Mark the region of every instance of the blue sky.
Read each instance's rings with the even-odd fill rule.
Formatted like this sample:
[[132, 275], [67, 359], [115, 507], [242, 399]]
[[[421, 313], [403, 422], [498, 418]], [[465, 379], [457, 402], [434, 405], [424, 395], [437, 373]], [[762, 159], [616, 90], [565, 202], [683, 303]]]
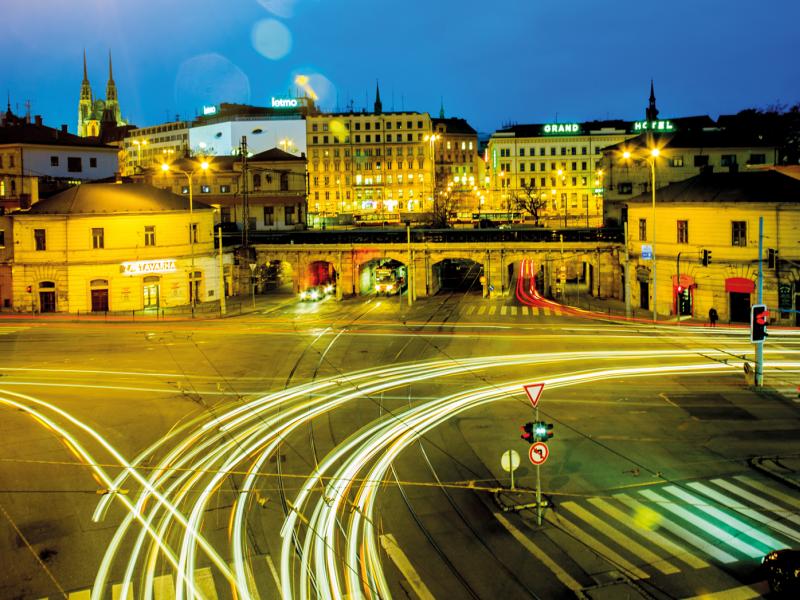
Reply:
[[0, 37], [0, 55], [4, 56], [0, 85], [11, 94], [12, 109], [23, 111], [25, 101], [53, 127], [65, 123], [75, 132], [83, 48], [87, 53], [90, 80], [95, 95], [105, 96], [108, 52], [111, 48], [123, 116], [140, 126], [193, 116], [204, 103], [235, 101], [266, 105], [271, 96], [288, 94], [296, 73], [308, 74], [324, 109], [345, 108], [352, 99], [355, 109], [372, 104], [376, 79], [380, 81], [384, 110], [418, 110], [438, 114], [441, 97], [448, 116], [463, 116], [480, 131], [489, 132], [511, 122], [577, 121], [598, 118], [643, 119], [651, 76], [654, 80], [662, 117], [732, 113], [744, 108], [800, 103], [800, 34], [800, 3], [796, 0], [674, 0], [670, 3], [624, 0], [509, 0], [501, 2], [462, 0], [137, 0], [3, 0], [4, 35]]

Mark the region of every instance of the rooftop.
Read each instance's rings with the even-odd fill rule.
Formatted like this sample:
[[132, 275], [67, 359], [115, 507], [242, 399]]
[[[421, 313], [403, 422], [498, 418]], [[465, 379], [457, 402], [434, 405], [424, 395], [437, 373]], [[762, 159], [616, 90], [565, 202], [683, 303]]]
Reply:
[[[772, 203], [792, 203], [800, 207], [800, 180], [775, 170], [763, 170], [765, 171], [729, 173], [704, 173], [680, 182], [673, 183], [656, 190], [656, 204], [671, 203], [698, 203], [702, 202], [715, 203], [731, 202]], [[645, 203], [649, 205], [652, 201], [651, 193], [647, 192], [626, 201], [628, 204], [637, 203]]]

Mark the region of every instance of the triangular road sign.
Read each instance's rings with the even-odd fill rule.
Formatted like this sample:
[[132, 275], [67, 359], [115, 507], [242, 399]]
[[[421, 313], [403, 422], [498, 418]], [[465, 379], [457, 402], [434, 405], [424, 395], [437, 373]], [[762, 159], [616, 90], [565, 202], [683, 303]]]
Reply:
[[523, 387], [528, 396], [533, 408], [536, 408], [543, 390], [544, 383], [538, 383], [525, 385]]

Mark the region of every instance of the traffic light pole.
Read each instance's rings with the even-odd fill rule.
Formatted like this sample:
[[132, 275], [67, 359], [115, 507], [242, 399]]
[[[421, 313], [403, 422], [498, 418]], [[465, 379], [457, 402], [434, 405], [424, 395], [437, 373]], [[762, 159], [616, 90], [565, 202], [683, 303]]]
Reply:
[[[542, 526], [542, 514], [541, 489], [540, 470], [540, 466], [538, 463], [536, 466], [536, 500], [537, 522], [537, 526]], [[539, 418], [538, 403], [535, 409], [535, 420], [538, 424]]]
[[[759, 219], [759, 234], [758, 257], [758, 271], [757, 304], [763, 304], [763, 215]], [[754, 381], [756, 387], [763, 387], [763, 348], [764, 340], [755, 343], [756, 364], [755, 367], [755, 377]]]

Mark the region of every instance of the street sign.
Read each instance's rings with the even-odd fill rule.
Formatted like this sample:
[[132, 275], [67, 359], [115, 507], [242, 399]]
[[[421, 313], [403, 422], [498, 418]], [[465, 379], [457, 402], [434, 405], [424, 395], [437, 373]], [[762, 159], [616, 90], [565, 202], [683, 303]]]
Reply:
[[257, 266], [257, 263], [249, 263], [249, 267], [251, 271], [253, 274]]
[[502, 454], [501, 459], [501, 465], [503, 469], [507, 472], [511, 472], [515, 470], [519, 467], [520, 463], [520, 456], [516, 451], [512, 450], [507, 450]]
[[543, 383], [532, 384], [524, 385], [523, 387], [528, 396], [533, 408], [536, 408], [543, 389], [544, 385]]
[[529, 458], [532, 463], [537, 466], [543, 464], [547, 459], [549, 455], [549, 449], [546, 443], [541, 442], [537, 442], [530, 446], [529, 454]]
[[653, 260], [653, 254], [652, 245], [646, 244], [641, 244], [641, 260]]

